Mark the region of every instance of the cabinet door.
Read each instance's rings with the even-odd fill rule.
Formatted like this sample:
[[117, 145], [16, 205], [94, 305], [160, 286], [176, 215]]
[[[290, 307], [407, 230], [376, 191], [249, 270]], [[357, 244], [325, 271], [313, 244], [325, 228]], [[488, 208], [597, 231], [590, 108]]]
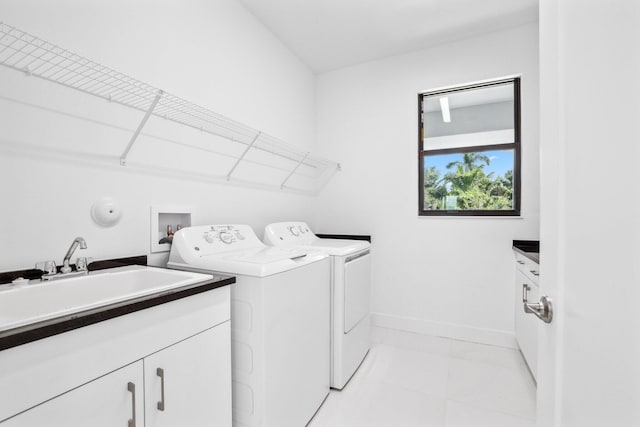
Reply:
[[523, 303], [523, 289], [526, 285], [527, 302], [532, 303], [539, 302], [539, 293], [538, 286], [530, 281], [522, 272], [517, 271], [516, 276], [515, 332], [517, 341], [531, 371], [535, 379], [537, 370], [537, 329], [539, 321], [535, 315], [524, 312]]
[[143, 366], [141, 360], [115, 371], [43, 403], [0, 424], [3, 427], [32, 427], [36, 426], [59, 427], [144, 427], [143, 388]]
[[145, 378], [146, 427], [179, 426], [197, 427], [202, 426], [231, 426], [231, 362], [230, 339], [230, 321], [217, 326], [169, 347], [144, 359]]

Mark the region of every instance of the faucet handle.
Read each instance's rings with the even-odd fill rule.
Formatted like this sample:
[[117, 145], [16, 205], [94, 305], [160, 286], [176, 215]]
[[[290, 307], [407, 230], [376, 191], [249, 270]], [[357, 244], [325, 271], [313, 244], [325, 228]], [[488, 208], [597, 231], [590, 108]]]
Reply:
[[86, 271], [88, 270], [88, 266], [92, 261], [93, 263], [93, 258], [89, 257], [78, 257], [76, 261], [76, 270], [79, 271]]
[[42, 262], [39, 262], [35, 264], [35, 268], [43, 271], [45, 275], [53, 275], [57, 273], [57, 270], [55, 262], [56, 261], [50, 260]]

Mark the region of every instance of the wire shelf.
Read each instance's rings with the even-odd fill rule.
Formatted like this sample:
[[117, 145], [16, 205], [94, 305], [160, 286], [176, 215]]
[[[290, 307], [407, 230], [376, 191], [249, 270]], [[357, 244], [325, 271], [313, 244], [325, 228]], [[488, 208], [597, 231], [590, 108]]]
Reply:
[[[7, 24], [0, 23], [0, 65], [91, 95], [143, 112], [145, 116], [134, 134], [121, 158], [121, 163], [126, 165], [126, 157], [149, 117], [153, 116], [167, 120], [241, 144], [245, 146], [242, 155], [236, 158], [236, 163], [225, 177], [229, 180], [236, 167], [245, 157], [250, 149], [291, 161], [291, 167], [279, 188], [284, 188], [288, 180], [295, 175], [310, 176], [300, 171], [300, 165], [314, 170], [313, 176], [319, 177], [328, 172], [332, 174], [341, 168], [338, 163], [300, 150], [272, 136], [172, 94], [60, 47]], [[283, 166], [278, 163], [272, 167], [280, 170]]]

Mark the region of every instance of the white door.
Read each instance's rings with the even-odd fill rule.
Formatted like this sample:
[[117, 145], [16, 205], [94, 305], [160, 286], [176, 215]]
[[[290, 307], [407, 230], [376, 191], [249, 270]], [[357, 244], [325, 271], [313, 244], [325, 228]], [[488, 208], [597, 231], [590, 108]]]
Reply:
[[144, 359], [145, 377], [145, 393], [146, 427], [174, 427], [179, 426], [202, 427], [231, 427], [231, 363], [230, 340], [230, 321], [217, 326], [169, 347]]
[[138, 361], [61, 395], [2, 423], [2, 427], [32, 427], [36, 426], [59, 427], [144, 427], [145, 423], [144, 417], [143, 398], [144, 394], [142, 361]]
[[539, 426], [587, 427], [592, 426], [640, 426], [640, 311], [638, 307], [640, 284], [640, 211], [639, 207], [640, 157], [638, 125], [640, 121], [640, 2], [628, 0], [540, 0], [540, 36], [541, 258], [540, 293], [552, 297], [556, 319], [550, 324], [539, 323], [537, 422]]

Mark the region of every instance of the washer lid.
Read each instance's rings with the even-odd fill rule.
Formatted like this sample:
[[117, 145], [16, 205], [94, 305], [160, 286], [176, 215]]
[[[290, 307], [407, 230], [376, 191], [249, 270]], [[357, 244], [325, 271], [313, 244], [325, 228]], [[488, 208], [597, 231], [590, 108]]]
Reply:
[[229, 260], [254, 264], [267, 264], [280, 262], [284, 260], [289, 260], [302, 258], [306, 256], [308, 252], [299, 248], [281, 247], [268, 247], [266, 246], [262, 248], [256, 248], [245, 250], [234, 251], [220, 254], [210, 255], [202, 258], [218, 258], [224, 260]]
[[349, 255], [366, 249], [370, 247], [370, 242], [359, 240], [329, 239], [319, 238], [311, 231], [306, 223], [302, 222], [282, 222], [270, 224], [265, 227], [264, 239], [266, 243], [278, 247], [295, 247], [304, 248], [308, 250], [320, 250], [330, 255], [341, 256]]

